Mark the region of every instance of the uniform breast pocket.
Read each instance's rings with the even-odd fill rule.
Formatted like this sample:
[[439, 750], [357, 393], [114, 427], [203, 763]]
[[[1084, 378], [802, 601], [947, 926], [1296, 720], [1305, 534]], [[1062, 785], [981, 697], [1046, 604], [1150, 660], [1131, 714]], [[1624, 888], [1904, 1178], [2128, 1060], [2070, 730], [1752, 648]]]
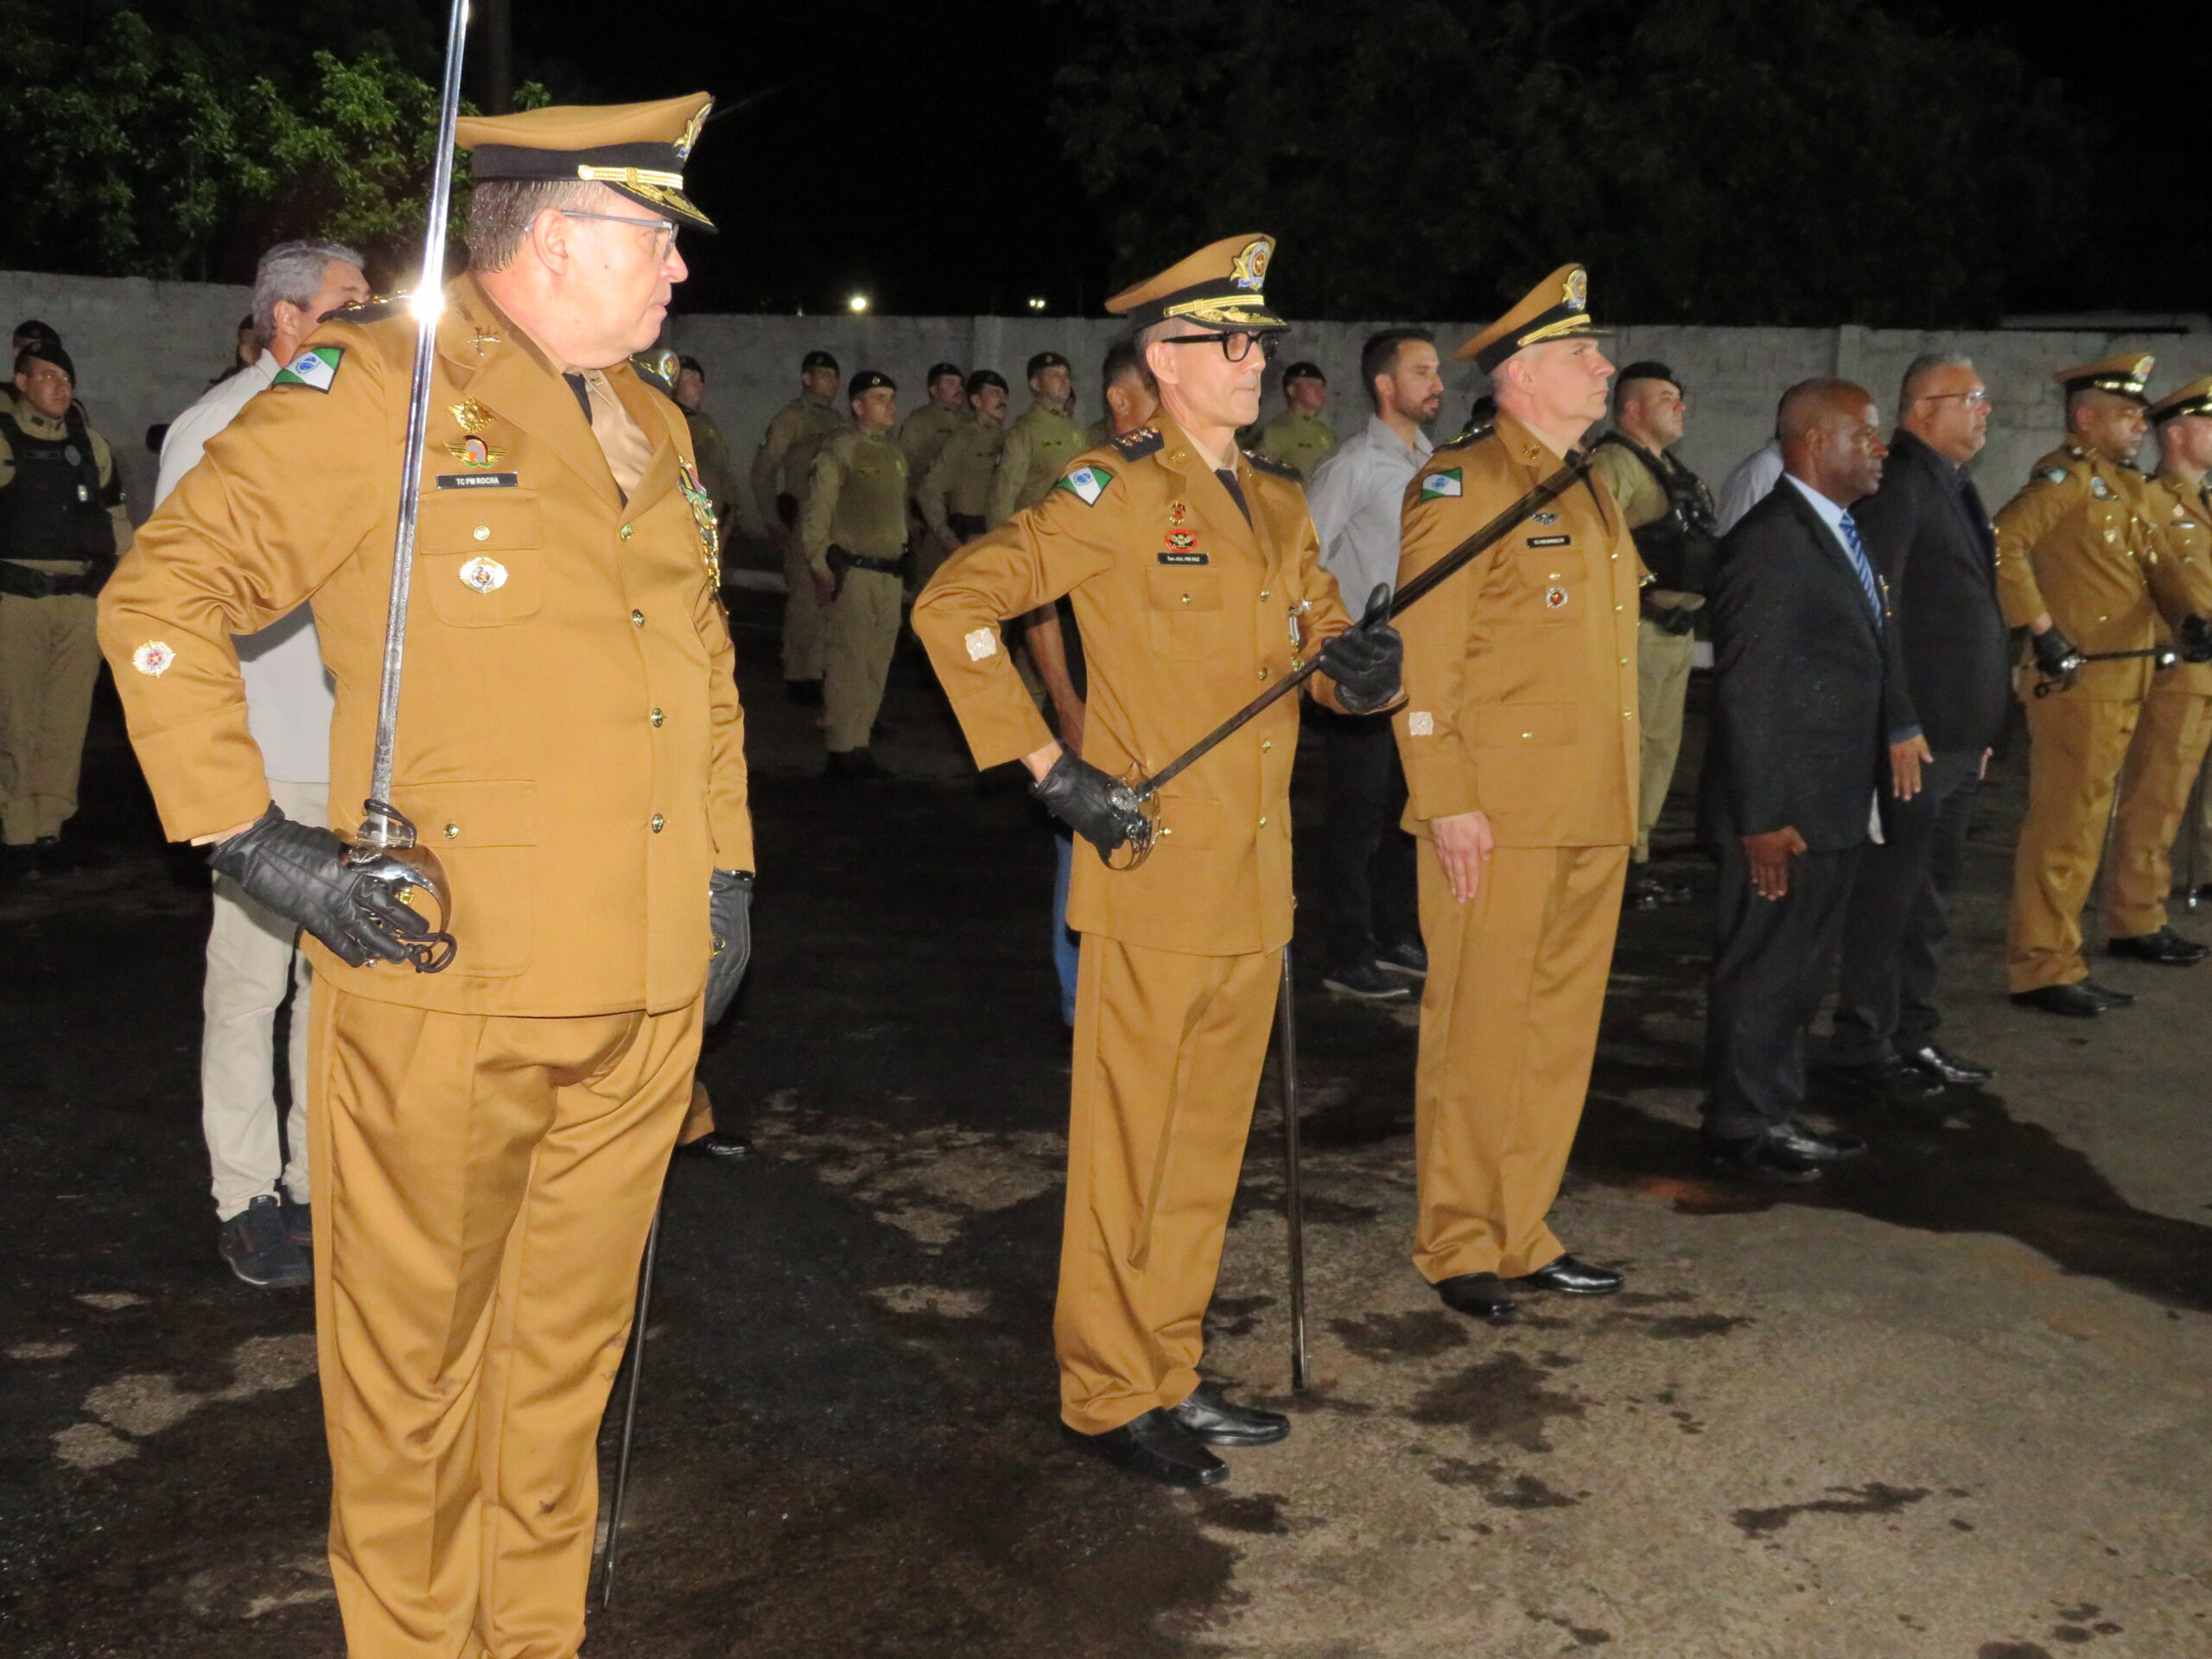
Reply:
[[1533, 538], [1518, 551], [1515, 563], [1515, 613], [1517, 619], [1561, 626], [1573, 620], [1575, 613], [1587, 602], [1587, 573], [1582, 553], [1570, 545], [1541, 545], [1541, 538]]
[[427, 592], [434, 614], [448, 626], [468, 627], [503, 626], [535, 617], [542, 606], [543, 546], [539, 505], [536, 494], [505, 490], [427, 493], [422, 499], [418, 523], [417, 594]]
[[1219, 574], [1204, 567], [1160, 567], [1147, 573], [1147, 607], [1152, 648], [1157, 655], [1172, 660], [1198, 661], [1211, 659], [1219, 653], [1223, 642], [1223, 593]]

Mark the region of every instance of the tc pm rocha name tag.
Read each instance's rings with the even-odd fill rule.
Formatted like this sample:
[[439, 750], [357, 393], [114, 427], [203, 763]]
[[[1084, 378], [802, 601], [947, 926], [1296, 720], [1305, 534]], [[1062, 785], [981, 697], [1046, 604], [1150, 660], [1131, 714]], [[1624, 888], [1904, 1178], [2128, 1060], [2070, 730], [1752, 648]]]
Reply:
[[458, 474], [441, 474], [436, 476], [436, 486], [440, 489], [479, 489], [518, 487], [518, 474], [511, 473], [472, 473]]

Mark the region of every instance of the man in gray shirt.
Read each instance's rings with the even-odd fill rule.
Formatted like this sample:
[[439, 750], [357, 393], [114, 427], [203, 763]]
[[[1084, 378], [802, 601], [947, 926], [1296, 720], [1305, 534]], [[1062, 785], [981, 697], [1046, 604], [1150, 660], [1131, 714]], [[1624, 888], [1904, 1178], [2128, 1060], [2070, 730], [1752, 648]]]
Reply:
[[[1346, 716], [1319, 710], [1327, 758], [1326, 813], [1320, 848], [1328, 960], [1323, 982], [1332, 993], [1374, 1002], [1406, 1002], [1427, 967], [1419, 933], [1413, 839], [1399, 826], [1407, 788], [1387, 715]], [[1368, 423], [1318, 463], [1308, 486], [1309, 506], [1319, 537], [1321, 563], [1335, 576], [1347, 609], [1358, 615], [1379, 584], [1395, 583], [1399, 563], [1401, 513], [1405, 489], [1433, 447], [1421, 428], [1438, 413], [1443, 389], [1438, 353], [1428, 330], [1408, 327], [1377, 332], [1363, 346], [1360, 374], [1376, 410]]]

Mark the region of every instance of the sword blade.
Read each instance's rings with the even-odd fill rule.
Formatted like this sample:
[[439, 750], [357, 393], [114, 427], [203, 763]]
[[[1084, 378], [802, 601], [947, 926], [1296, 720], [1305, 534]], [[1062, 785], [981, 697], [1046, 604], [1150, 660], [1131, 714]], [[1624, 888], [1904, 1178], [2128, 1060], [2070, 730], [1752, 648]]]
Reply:
[[1281, 1081], [1291, 1332], [1291, 1374], [1293, 1392], [1303, 1393], [1307, 1389], [1307, 1342], [1306, 1285], [1302, 1224], [1301, 1153], [1292, 949], [1287, 943], [1282, 950], [1277, 1027]]

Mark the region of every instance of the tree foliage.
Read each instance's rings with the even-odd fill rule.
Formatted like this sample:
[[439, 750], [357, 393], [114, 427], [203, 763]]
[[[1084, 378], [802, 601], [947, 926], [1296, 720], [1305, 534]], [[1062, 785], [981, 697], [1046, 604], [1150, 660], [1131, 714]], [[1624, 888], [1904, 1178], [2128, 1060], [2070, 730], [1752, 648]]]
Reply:
[[2084, 239], [2088, 158], [2052, 86], [2036, 84], [2006, 48], [1934, 33], [1864, 0], [1371, 0], [1357, 9], [1217, 0], [1157, 0], [1140, 9], [1102, 0], [1062, 0], [1083, 16], [1084, 49], [1058, 76], [1062, 139], [1108, 219], [1122, 276], [1147, 274], [1205, 238], [1263, 227], [1284, 241], [1274, 289], [1299, 314], [1341, 316], [1487, 315], [1560, 262], [1586, 260], [1601, 308], [1623, 321], [1929, 326], [1992, 321], [2006, 303], [2007, 279], [2064, 257]]

